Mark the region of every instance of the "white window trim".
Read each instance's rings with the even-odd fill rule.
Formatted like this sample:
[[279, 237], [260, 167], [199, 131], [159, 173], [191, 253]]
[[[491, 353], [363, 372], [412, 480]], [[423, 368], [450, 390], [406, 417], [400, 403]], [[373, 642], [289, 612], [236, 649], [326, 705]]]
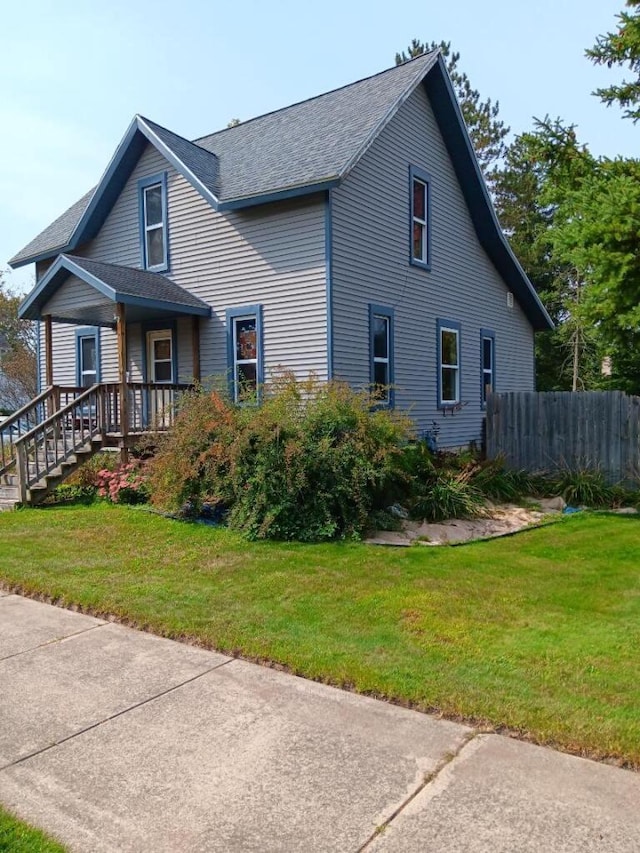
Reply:
[[[164, 217], [162, 213], [164, 209], [164, 197], [163, 199], [164, 188], [162, 182], [158, 182], [143, 188], [143, 222], [145, 246], [145, 251], [146, 269], [151, 270], [165, 266], [166, 246], [166, 234]], [[147, 193], [160, 187], [161, 197], [161, 221], [148, 226], [147, 222]], [[163, 243], [163, 257], [160, 263], [152, 265], [149, 262], [149, 241], [148, 236], [150, 232], [158, 229], [162, 229]]]
[[[440, 382], [441, 400], [440, 402], [442, 406], [455, 405], [460, 402], [460, 330], [444, 325], [440, 327], [440, 363], [439, 367], [440, 371]], [[453, 333], [456, 337], [456, 364], [444, 363], [444, 357], [443, 336], [445, 332]], [[444, 396], [444, 369], [455, 370], [455, 399], [446, 399]]]
[[[234, 374], [233, 372], [234, 402], [238, 403], [240, 395], [240, 385], [238, 375], [238, 367], [243, 365], [252, 364], [256, 366], [256, 384], [257, 386], [258, 368], [258, 318], [256, 314], [247, 314], [232, 317], [233, 326], [232, 345]], [[238, 349], [237, 334], [238, 323], [242, 322], [248, 320], [253, 320], [256, 328], [256, 357], [253, 359], [237, 359], [237, 353]]]
[[[482, 390], [482, 401], [483, 405], [486, 404], [487, 394], [486, 389], [489, 384], [492, 392], [494, 389], [494, 381], [495, 367], [494, 363], [495, 359], [495, 338], [489, 335], [483, 335], [482, 340], [482, 375], [483, 379]], [[486, 367], [484, 362], [485, 352], [485, 342], [490, 341], [490, 368]], [[489, 377], [489, 383], [485, 380]]]
[[387, 379], [386, 387], [384, 387], [384, 395], [379, 398], [380, 405], [389, 405], [391, 393], [389, 387], [391, 378], [390, 373], [390, 366], [391, 362], [390, 355], [390, 316], [379, 314], [373, 313], [374, 320], [384, 320], [386, 333], [385, 335], [386, 341], [386, 357], [376, 356], [373, 353], [373, 363], [385, 364], [387, 367], [386, 371]]
[[[174, 348], [173, 334], [171, 329], [158, 329], [147, 332], [147, 357], [149, 360], [149, 374], [153, 376], [151, 381], [155, 384], [173, 384], [175, 380], [174, 373]], [[163, 359], [156, 359], [154, 354], [155, 346], [154, 348], [155, 341], [168, 340], [170, 345], [170, 354], [169, 358]], [[160, 380], [156, 378], [156, 364], [170, 364], [170, 380]]]
[[[411, 242], [412, 260], [422, 264], [428, 264], [428, 243], [427, 220], [419, 217], [414, 212], [412, 216], [412, 227]], [[421, 243], [422, 253], [422, 257], [416, 256], [414, 252], [413, 230], [416, 223], [422, 226], [422, 239]], [[422, 187], [423, 192], [425, 216], [428, 216], [428, 188], [426, 182], [414, 176], [412, 187], [412, 200], [415, 195], [415, 185], [418, 184]]]
[[[98, 369], [98, 346], [97, 339], [95, 334], [79, 335], [79, 354], [80, 360], [79, 371], [80, 385], [87, 388], [92, 386], [97, 383]], [[84, 340], [89, 340], [93, 341], [94, 355], [96, 366], [93, 370], [85, 369], [84, 364]], [[94, 380], [87, 384], [84, 383], [84, 376], [92, 376]]]

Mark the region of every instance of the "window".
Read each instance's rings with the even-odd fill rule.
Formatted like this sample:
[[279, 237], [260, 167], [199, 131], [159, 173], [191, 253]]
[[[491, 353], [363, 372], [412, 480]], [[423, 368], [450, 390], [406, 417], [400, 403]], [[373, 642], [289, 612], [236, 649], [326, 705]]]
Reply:
[[429, 269], [431, 260], [430, 255], [431, 251], [430, 242], [430, 177], [425, 173], [411, 166], [410, 173], [411, 240], [410, 259], [412, 264]]
[[172, 383], [174, 379], [174, 366], [173, 337], [171, 328], [161, 330], [154, 330], [147, 332], [147, 373], [148, 381], [155, 383]]
[[262, 306], [249, 306], [245, 308], [229, 309], [227, 313], [228, 357], [232, 395], [235, 402], [258, 396], [263, 379], [262, 354]]
[[79, 387], [88, 388], [100, 381], [99, 331], [97, 327], [76, 329], [76, 380]]
[[142, 248], [142, 264], [144, 269], [162, 271], [168, 269], [167, 223], [166, 172], [162, 174], [143, 179], [139, 182], [140, 226], [140, 232]]
[[455, 321], [438, 320], [438, 406], [443, 407], [452, 406], [460, 403], [460, 324]]
[[495, 389], [495, 333], [489, 330], [481, 329], [481, 403], [483, 408], [486, 404], [487, 394]]
[[370, 381], [372, 390], [380, 404], [390, 406], [394, 404], [392, 385], [394, 381], [393, 348], [393, 309], [370, 304], [369, 309], [370, 339]]

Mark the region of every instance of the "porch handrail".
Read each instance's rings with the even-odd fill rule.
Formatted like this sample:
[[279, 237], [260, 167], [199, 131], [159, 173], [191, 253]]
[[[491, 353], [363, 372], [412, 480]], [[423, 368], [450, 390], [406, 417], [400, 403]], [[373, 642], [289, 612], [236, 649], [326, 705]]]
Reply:
[[[27, 490], [60, 465], [77, 451], [87, 445], [96, 436], [103, 433], [103, 409], [104, 389], [99, 383], [85, 390], [68, 403], [16, 440], [15, 445], [19, 488], [22, 503], [26, 502]], [[53, 445], [50, 449], [46, 443], [53, 439]]]
[[[128, 420], [126, 432], [137, 433], [151, 432], [165, 430], [173, 424], [176, 403], [180, 395], [194, 387], [191, 383], [175, 383], [135, 381], [127, 383], [128, 402], [127, 409]], [[121, 420], [120, 403], [121, 387], [119, 383], [102, 383], [105, 390], [105, 432], [123, 432]]]
[[43, 421], [38, 414], [38, 409], [46, 410], [48, 401], [53, 402], [53, 409], [59, 408], [60, 394], [71, 394], [75, 396], [80, 389], [76, 387], [59, 386], [54, 385], [48, 387], [22, 407], [0, 423], [0, 476], [8, 472], [15, 464], [16, 460], [15, 445], [17, 440], [28, 433], [30, 429], [22, 430], [25, 423], [29, 427], [32, 420], [34, 421], [33, 428]]

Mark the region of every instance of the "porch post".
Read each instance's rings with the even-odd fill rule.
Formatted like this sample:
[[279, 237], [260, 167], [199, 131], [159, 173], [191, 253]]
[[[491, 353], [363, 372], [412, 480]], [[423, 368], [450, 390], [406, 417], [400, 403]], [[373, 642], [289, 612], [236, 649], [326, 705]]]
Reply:
[[120, 429], [122, 440], [120, 455], [123, 463], [127, 462], [128, 458], [127, 437], [129, 429], [128, 406], [127, 367], [127, 353], [126, 330], [125, 304], [117, 302], [116, 307], [116, 324], [118, 359], [118, 370], [120, 390]]
[[192, 369], [193, 377], [196, 382], [200, 382], [201, 377], [200, 354], [200, 321], [198, 316], [194, 315], [192, 318]]
[[51, 315], [48, 314], [44, 316], [45, 338], [45, 383], [47, 387], [53, 386], [53, 354], [52, 331], [52, 320]]
[[[45, 386], [50, 389], [53, 385], [53, 353], [52, 330], [52, 319], [50, 314], [44, 315], [45, 341]], [[51, 417], [59, 407], [59, 396], [57, 389], [53, 389], [53, 396], [49, 397], [46, 406], [46, 416]]]

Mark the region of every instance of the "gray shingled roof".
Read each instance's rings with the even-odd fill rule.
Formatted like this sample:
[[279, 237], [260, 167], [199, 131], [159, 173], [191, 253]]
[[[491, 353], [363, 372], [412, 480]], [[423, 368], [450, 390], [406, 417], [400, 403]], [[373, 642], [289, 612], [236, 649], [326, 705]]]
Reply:
[[58, 249], [62, 250], [67, 245], [77, 223], [84, 212], [92, 197], [95, 190], [95, 186], [62, 214], [9, 261], [11, 265], [16, 264], [41, 254], [49, 249], [52, 253]]
[[311, 185], [333, 178], [342, 177], [398, 106], [403, 98], [434, 63], [438, 54], [434, 52], [344, 87], [196, 140], [198, 145], [216, 154], [220, 164], [220, 201], [255, 196], [293, 187]]
[[[262, 196], [289, 189], [314, 185], [343, 177], [357, 160], [415, 85], [437, 61], [437, 51], [344, 87], [245, 122], [191, 142], [146, 119], [141, 119], [221, 203]], [[63, 250], [67, 245], [93, 194], [93, 189], [70, 208], [10, 260], [11, 265], [21, 264], [40, 256]]]
[[64, 255], [71, 261], [113, 289], [120, 296], [129, 296], [163, 302], [167, 302], [191, 308], [203, 308], [210, 312], [210, 306], [193, 294], [172, 281], [162, 274], [89, 259], [82, 257], [70, 255]]
[[219, 171], [218, 158], [209, 151], [204, 149], [197, 144], [189, 141], [166, 129], [146, 118], [140, 117], [173, 152], [182, 162], [215, 196], [219, 197]]
[[[103, 293], [107, 298], [133, 306], [145, 306], [174, 313], [194, 314], [209, 316], [211, 312], [210, 306], [193, 294], [161, 274], [66, 254], [62, 254], [20, 306], [19, 317], [35, 320], [40, 319], [40, 311], [62, 283], [71, 274], [77, 275]], [[96, 280], [110, 290], [100, 287]], [[82, 272], [89, 273], [85, 279]]]

